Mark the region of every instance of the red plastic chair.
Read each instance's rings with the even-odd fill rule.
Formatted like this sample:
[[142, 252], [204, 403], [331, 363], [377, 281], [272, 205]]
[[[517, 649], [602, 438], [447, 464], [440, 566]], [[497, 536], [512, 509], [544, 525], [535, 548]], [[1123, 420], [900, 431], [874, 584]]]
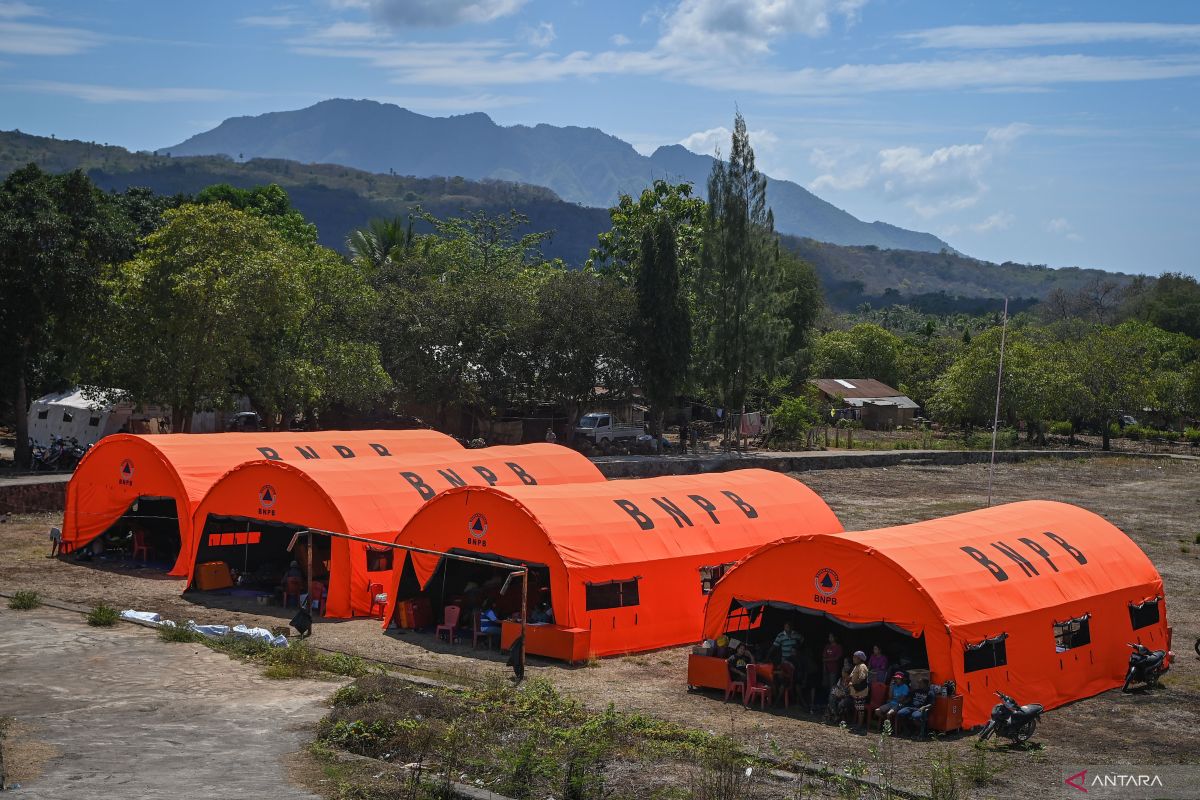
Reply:
[[304, 583], [302, 579], [298, 577], [293, 576], [285, 578], [283, 594], [283, 604], [286, 609], [289, 604], [289, 598], [294, 598], [298, 607], [300, 595], [304, 592]]
[[744, 693], [744, 703], [747, 707], [757, 698], [760, 703], [760, 709], [764, 709], [767, 702], [771, 702], [771, 696], [772, 690], [770, 685], [759, 680], [757, 665], [749, 664], [746, 670], [747, 674], [746, 687]]
[[477, 647], [480, 639], [483, 639], [486, 647], [490, 650], [492, 641], [495, 638], [499, 643], [500, 634], [496, 631], [484, 632], [481, 627], [481, 611], [475, 611], [473, 615], [473, 625], [472, 640], [473, 648]]
[[384, 592], [384, 586], [380, 583], [371, 583], [368, 587], [368, 591], [370, 599], [370, 604], [369, 615], [382, 620], [386, 609], [386, 595], [383, 601], [378, 599]]
[[870, 691], [865, 709], [866, 720], [864, 720], [869, 731], [875, 710], [886, 702], [887, 694], [887, 685], [879, 682], [873, 682], [870, 687]]
[[728, 701], [733, 694], [741, 695], [743, 703], [745, 699], [746, 682], [739, 680], [735, 681], [727, 669], [727, 683], [725, 693], [725, 701]]
[[781, 675], [781, 684], [779, 689], [779, 693], [785, 709], [789, 708], [790, 704], [791, 690], [794, 684], [795, 678], [795, 667], [793, 663], [786, 660], [782, 662], [780, 669]]
[[316, 581], [312, 581], [309, 599], [309, 604], [310, 612], [319, 616], [324, 616], [325, 606], [327, 591], [325, 586], [322, 582]]
[[138, 529], [133, 532], [133, 540], [132, 559], [137, 560], [140, 552], [143, 562], [148, 562], [150, 549], [145, 540], [145, 534], [143, 530]]
[[455, 634], [462, 611], [461, 606], [451, 605], [444, 608], [444, 622], [436, 627], [435, 632], [435, 637], [440, 638], [443, 631], [447, 632], [449, 644], [454, 645]]

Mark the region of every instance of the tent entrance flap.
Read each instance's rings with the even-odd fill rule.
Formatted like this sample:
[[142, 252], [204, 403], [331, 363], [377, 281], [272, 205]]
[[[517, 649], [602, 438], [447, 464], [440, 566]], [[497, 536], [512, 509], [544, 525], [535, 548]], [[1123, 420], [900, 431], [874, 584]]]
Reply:
[[900, 635], [912, 638], [923, 637], [923, 628], [911, 629], [905, 626], [885, 620], [857, 622], [849, 621], [829, 612], [779, 601], [743, 601], [735, 598], [731, 603], [728, 619], [732, 621], [744, 617], [748, 618], [753, 626], [764, 609], [768, 608], [823, 618], [849, 630], [877, 628], [881, 626], [892, 630]]
[[148, 548], [150, 561], [173, 563], [182, 546], [175, 500], [169, 497], [146, 496], [133, 499], [122, 515], [98, 535], [106, 547], [132, 552], [138, 544]]
[[543, 603], [550, 603], [550, 574], [548, 566], [536, 564], [523, 565], [510, 559], [488, 554], [497, 564], [490, 565], [465, 561], [452, 557], [463, 553], [452, 549], [449, 555], [441, 558], [436, 569], [424, 588], [424, 593], [430, 600], [438, 617], [446, 605], [458, 605], [465, 616], [481, 609], [486, 601], [490, 601], [497, 615], [503, 619], [521, 611], [523, 590], [520, 583], [508, 580], [514, 569], [528, 568], [528, 585], [527, 600], [530, 612]]

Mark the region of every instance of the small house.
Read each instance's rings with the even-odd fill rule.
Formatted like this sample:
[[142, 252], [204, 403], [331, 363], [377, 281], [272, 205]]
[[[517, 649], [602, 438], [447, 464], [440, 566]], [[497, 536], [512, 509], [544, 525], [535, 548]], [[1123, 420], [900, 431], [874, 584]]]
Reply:
[[911, 425], [919, 405], [914, 401], [897, 390], [877, 380], [868, 378], [821, 378], [809, 380], [820, 393], [822, 400], [838, 411], [841, 417], [861, 421], [864, 428], [875, 430], [888, 430]]

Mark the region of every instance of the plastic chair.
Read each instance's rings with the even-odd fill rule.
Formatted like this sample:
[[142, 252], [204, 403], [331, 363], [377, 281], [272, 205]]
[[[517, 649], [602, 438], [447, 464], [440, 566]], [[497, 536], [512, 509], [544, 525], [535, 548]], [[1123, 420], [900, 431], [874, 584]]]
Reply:
[[484, 632], [481, 627], [481, 611], [476, 611], [473, 615], [473, 624], [472, 641], [473, 649], [478, 646], [478, 643], [481, 638], [485, 640], [485, 645], [490, 651], [491, 647], [491, 642], [493, 638], [499, 639], [499, 633], [495, 631]]
[[743, 697], [744, 703], [747, 707], [757, 698], [760, 703], [760, 709], [764, 709], [767, 702], [771, 702], [771, 686], [759, 680], [757, 665], [749, 664], [746, 670], [747, 674], [746, 685]]
[[[380, 583], [371, 583], [368, 587], [368, 591], [370, 599], [369, 615], [382, 620], [386, 609], [387, 599], [384, 593], [384, 586]], [[383, 596], [384, 600], [379, 600], [380, 596]]]
[[741, 695], [743, 703], [745, 702], [746, 681], [734, 680], [731, 674], [727, 671], [727, 683], [725, 691], [725, 701], [728, 701], [733, 694], [737, 694]]
[[865, 709], [865, 723], [869, 731], [875, 710], [886, 702], [887, 692], [887, 685], [879, 682], [873, 682], [870, 687], [870, 691]]
[[292, 576], [285, 579], [283, 593], [283, 604], [286, 609], [289, 604], [289, 598], [294, 598], [298, 607], [300, 595], [304, 592], [304, 581], [299, 577]]
[[325, 586], [322, 582], [316, 581], [312, 581], [309, 598], [309, 609], [312, 614], [324, 617], [325, 605], [327, 591]]
[[147, 562], [149, 558], [149, 553], [150, 549], [145, 539], [145, 534], [143, 530], [138, 529], [133, 532], [133, 540], [132, 559], [137, 560], [140, 552], [143, 562]]
[[435, 636], [440, 639], [444, 630], [448, 635], [448, 642], [452, 645], [454, 644], [455, 634], [462, 611], [461, 607], [454, 605], [449, 605], [444, 608], [444, 622], [436, 627], [435, 632]]
[[785, 660], [781, 664], [780, 668], [781, 678], [781, 684], [779, 690], [779, 694], [783, 702], [784, 708], [788, 709], [790, 705], [791, 692], [795, 679], [795, 667], [793, 663]]

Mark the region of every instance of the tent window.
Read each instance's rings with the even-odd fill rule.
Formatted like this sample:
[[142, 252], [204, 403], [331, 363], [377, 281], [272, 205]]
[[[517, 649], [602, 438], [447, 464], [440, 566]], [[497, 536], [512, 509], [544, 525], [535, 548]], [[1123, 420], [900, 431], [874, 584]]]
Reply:
[[100, 416], [91, 416], [88, 423], [89, 427], [98, 427], [100, 422]]
[[714, 566], [701, 567], [699, 571], [702, 594], [707, 595], [711, 594], [714, 586], [734, 564], [736, 562], [730, 562]]
[[43, 409], [38, 412], [37, 417], [39, 420], [43, 420], [47, 419], [48, 415], [48, 409]]
[[1090, 614], [1086, 614], [1080, 617], [1060, 622], [1055, 622], [1053, 627], [1057, 652], [1062, 652], [1079, 647], [1090, 644]]
[[1156, 624], [1160, 621], [1159, 597], [1155, 597], [1139, 604], [1129, 603], [1129, 610], [1132, 628], [1136, 630]]
[[630, 580], [586, 585], [585, 609], [589, 611], [632, 606], [637, 606], [640, 602], [639, 598], [638, 579], [634, 578]]
[[389, 548], [385, 550], [380, 550], [368, 549], [366, 555], [366, 568], [368, 572], [373, 572], [390, 571], [393, 567], [393, 550]]
[[974, 645], [967, 645], [964, 655], [964, 672], [971, 672], [1007, 665], [1006, 648], [1005, 642], [1008, 635], [1004, 633]]
[[69, 423], [73, 421], [73, 414], [68, 411], [63, 411], [62, 422]]

